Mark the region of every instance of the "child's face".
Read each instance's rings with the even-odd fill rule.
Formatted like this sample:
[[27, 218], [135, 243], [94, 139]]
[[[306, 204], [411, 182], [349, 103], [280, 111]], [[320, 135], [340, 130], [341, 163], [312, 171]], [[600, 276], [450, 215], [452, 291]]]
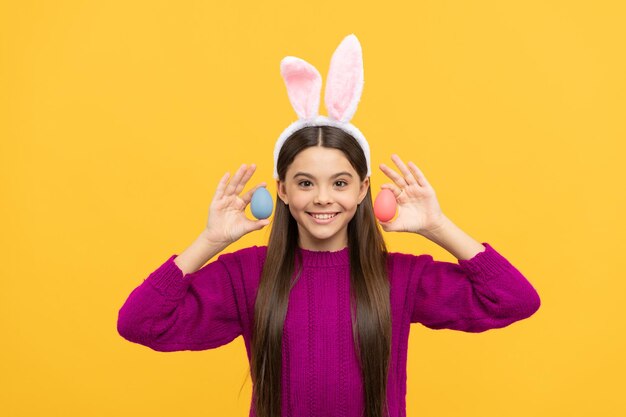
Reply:
[[[347, 246], [347, 225], [354, 215], [358, 205], [366, 195], [369, 185], [369, 177], [361, 182], [357, 173], [342, 152], [336, 149], [315, 146], [307, 148], [298, 154], [287, 170], [285, 182], [277, 181], [277, 188], [279, 196], [288, 206], [291, 214], [298, 223], [299, 245], [305, 249], [319, 251], [337, 251]], [[337, 213], [333, 218], [316, 220], [310, 213]]]

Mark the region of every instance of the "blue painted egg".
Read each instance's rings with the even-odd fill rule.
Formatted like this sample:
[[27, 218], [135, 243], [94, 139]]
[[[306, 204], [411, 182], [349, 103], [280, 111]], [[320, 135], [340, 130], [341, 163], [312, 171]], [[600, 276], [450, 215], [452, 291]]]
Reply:
[[253, 194], [251, 200], [250, 207], [251, 205], [251, 211], [254, 217], [260, 220], [268, 218], [271, 214], [273, 209], [273, 201], [271, 195], [265, 187], [259, 187]]

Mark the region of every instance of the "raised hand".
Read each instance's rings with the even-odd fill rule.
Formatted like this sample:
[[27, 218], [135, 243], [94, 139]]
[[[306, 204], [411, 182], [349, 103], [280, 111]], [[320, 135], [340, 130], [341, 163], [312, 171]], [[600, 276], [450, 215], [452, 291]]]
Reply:
[[391, 157], [403, 175], [399, 174], [384, 164], [380, 164], [380, 169], [394, 182], [384, 184], [380, 187], [389, 189], [394, 193], [398, 207], [398, 214], [394, 221], [388, 222], [379, 222], [384, 231], [411, 232], [421, 234], [434, 230], [441, 226], [445, 218], [437, 200], [435, 192], [423, 174], [416, 165], [409, 161], [407, 167], [397, 154], [393, 154]]
[[225, 173], [218, 184], [216, 192], [210, 205], [207, 226], [202, 235], [212, 242], [225, 245], [229, 245], [248, 233], [262, 228], [270, 223], [270, 219], [254, 220], [248, 219], [245, 214], [245, 208], [250, 202], [254, 192], [257, 188], [268, 185], [264, 182], [257, 185], [242, 196], [239, 195], [256, 169], [255, 163], [246, 168], [246, 164], [242, 164], [231, 180], [228, 183], [229, 172]]

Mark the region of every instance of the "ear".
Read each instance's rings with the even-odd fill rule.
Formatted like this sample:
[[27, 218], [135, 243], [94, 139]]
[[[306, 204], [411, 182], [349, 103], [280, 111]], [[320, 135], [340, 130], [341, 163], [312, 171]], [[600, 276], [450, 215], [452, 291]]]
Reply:
[[322, 80], [319, 72], [314, 66], [303, 60], [296, 57], [288, 56], [282, 59], [280, 66], [281, 74], [285, 82], [290, 101], [299, 118], [313, 118], [318, 115]]
[[358, 199], [359, 203], [360, 204], [365, 197], [369, 188], [370, 184], [370, 177], [366, 177], [366, 179], [362, 182], [360, 186], [360, 190]]
[[351, 34], [344, 38], [335, 51], [331, 59], [329, 71], [327, 76], [325, 94], [325, 103], [329, 116], [342, 122], [349, 122], [352, 118], [355, 112], [362, 93], [364, 79], [363, 78], [363, 65], [361, 45], [355, 35]]
[[285, 191], [284, 182], [283, 184], [280, 180], [276, 180], [276, 187], [279, 198], [286, 204], [288, 204], [288, 200]]

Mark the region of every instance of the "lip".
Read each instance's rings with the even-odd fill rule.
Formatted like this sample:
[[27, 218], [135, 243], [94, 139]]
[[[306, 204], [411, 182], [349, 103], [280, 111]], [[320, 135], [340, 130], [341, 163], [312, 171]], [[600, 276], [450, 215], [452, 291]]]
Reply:
[[330, 223], [335, 220], [335, 218], [341, 213], [339, 212], [335, 212], [317, 213], [313, 213], [316, 214], [330, 214], [335, 213], [335, 216], [332, 217], [328, 219], [317, 219], [311, 215], [311, 212], [307, 212], [307, 214], [315, 223], [320, 224], [326, 224]]

